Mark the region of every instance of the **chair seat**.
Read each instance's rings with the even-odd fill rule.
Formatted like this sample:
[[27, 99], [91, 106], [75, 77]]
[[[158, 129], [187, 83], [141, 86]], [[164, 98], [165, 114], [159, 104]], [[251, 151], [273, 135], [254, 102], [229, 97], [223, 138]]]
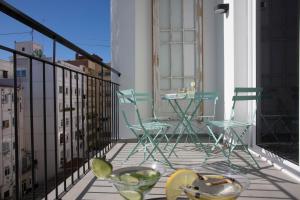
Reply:
[[[155, 130], [165, 128], [171, 127], [171, 125], [169, 124], [156, 121], [152, 121], [154, 122], [143, 122], [143, 125], [146, 130]], [[142, 130], [142, 128], [140, 124], [135, 124], [137, 125], [132, 125], [128, 127], [136, 130]]]
[[251, 123], [239, 122], [240, 121], [229, 120], [225, 120], [223, 121], [209, 121], [208, 120], [207, 125], [210, 125], [221, 128], [239, 127], [243, 127], [251, 125]]

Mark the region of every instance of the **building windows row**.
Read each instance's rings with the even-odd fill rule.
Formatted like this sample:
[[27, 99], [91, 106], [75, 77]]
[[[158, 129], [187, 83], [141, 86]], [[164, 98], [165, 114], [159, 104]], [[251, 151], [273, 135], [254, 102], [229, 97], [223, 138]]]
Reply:
[[[78, 91], [78, 95], [80, 95], [80, 89], [75, 88], [74, 90], [74, 94], [77, 95], [77, 91]], [[63, 86], [59, 86], [59, 93], [62, 94], [63, 92]], [[67, 86], [65, 89], [65, 94], [68, 95], [69, 94], [69, 89]], [[71, 94], [73, 92], [71, 91], [70, 91]]]

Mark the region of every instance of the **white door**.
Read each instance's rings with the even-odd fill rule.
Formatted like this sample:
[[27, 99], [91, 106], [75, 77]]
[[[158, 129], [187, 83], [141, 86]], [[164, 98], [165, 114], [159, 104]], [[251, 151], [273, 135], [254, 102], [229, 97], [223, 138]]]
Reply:
[[190, 88], [191, 82], [195, 82], [197, 91], [202, 89], [202, 47], [202, 0], [153, 0], [153, 71], [154, 95], [155, 101], [154, 106], [156, 114], [161, 117], [175, 118], [175, 114], [167, 103], [167, 102], [160, 100], [163, 94], [176, 92], [180, 89], [186, 88]]

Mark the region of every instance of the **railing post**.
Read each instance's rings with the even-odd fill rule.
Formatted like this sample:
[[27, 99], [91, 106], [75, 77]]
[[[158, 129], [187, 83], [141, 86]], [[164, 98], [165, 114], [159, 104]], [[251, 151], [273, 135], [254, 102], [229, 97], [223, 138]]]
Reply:
[[16, 53], [14, 53], [13, 56], [13, 62], [14, 80], [14, 115], [15, 121], [14, 119], [15, 135], [15, 168], [16, 166], [15, 175], [16, 187], [15, 196], [17, 200], [21, 200], [22, 198], [20, 183], [20, 165], [21, 161], [19, 153], [19, 140], [18, 125], [19, 121], [18, 114], [18, 101], [19, 97], [18, 93], [17, 76], [17, 66]]

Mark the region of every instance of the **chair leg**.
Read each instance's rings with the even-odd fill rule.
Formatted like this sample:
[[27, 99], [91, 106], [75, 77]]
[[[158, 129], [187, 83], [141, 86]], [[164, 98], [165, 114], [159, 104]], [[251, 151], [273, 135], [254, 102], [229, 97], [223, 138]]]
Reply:
[[143, 139], [144, 139], [142, 135], [142, 138], [139, 139], [137, 144], [135, 146], [130, 152], [125, 160], [126, 161], [133, 155], [138, 147], [139, 145], [140, 147], [140, 143], [141, 144]]
[[155, 142], [151, 137], [150, 135], [147, 135], [148, 138], [151, 143], [154, 144], [154, 148], [152, 150], [149, 154], [147, 158], [145, 159], [148, 160], [149, 158], [153, 153], [154, 152], [157, 150], [159, 152], [166, 162], [166, 164], [167, 164], [172, 168], [173, 168], [172, 165], [162, 151], [159, 147], [158, 144], [159, 146], [159, 142]]
[[212, 136], [215, 141], [215, 142], [212, 148], [211, 149], [210, 153], [212, 153], [217, 146], [221, 151], [223, 153], [224, 157], [228, 157], [227, 156], [223, 148], [219, 146], [220, 144], [220, 140], [223, 138], [224, 134], [225, 133], [221, 133], [218, 138], [217, 138], [209, 125], [207, 125], [207, 127], [211, 136]]
[[[238, 143], [239, 141], [242, 145], [245, 151], [245, 152], [249, 154], [251, 158], [254, 162], [259, 169], [260, 167], [259, 165], [253, 156], [250, 152], [248, 148], [248, 145], [243, 142], [241, 137], [238, 135], [234, 129], [232, 129], [232, 131], [235, 135], [237, 137]], [[247, 126], [243, 132], [243, 133], [247, 132], [250, 126]]]

